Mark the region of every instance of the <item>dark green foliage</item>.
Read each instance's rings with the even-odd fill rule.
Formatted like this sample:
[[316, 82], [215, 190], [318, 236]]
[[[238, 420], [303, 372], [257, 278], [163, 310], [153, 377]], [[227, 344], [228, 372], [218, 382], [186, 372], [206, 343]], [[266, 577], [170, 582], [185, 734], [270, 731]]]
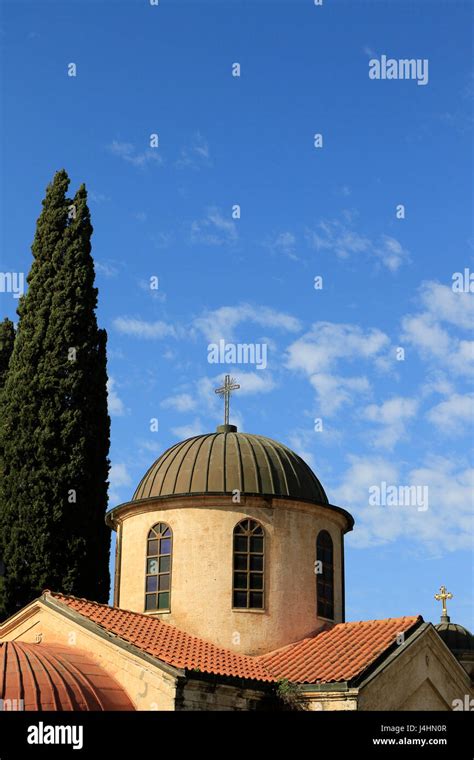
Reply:
[[290, 682], [288, 679], [281, 679], [277, 685], [276, 692], [277, 696], [282, 702], [284, 706], [282, 709], [300, 711], [304, 711], [308, 709], [307, 703], [302, 699], [303, 685]]
[[32, 249], [34, 259], [28, 279], [28, 292], [20, 300], [18, 329], [4, 389], [0, 427], [0, 446], [3, 451], [3, 475], [0, 487], [0, 552], [5, 564], [4, 584], [0, 591], [0, 612], [11, 614], [48, 588], [107, 602], [109, 586], [109, 532], [104, 522], [107, 499], [109, 432], [106, 386], [106, 334], [98, 329], [95, 313], [97, 302], [90, 240], [92, 231], [85, 187], [81, 186], [72, 202], [66, 196], [69, 180], [66, 172], [60, 170], [47, 190]]
[[13, 349], [15, 335], [13, 322], [6, 318], [0, 324], [0, 392], [4, 385], [9, 362]]
[[[0, 324], [0, 411], [1, 409], [1, 395], [3, 387], [5, 383], [8, 367], [13, 348], [15, 334], [13, 322], [6, 318]], [[0, 597], [2, 592], [1, 590], [4, 582], [4, 564], [0, 553]], [[0, 448], [0, 478], [2, 470], [2, 457]]]

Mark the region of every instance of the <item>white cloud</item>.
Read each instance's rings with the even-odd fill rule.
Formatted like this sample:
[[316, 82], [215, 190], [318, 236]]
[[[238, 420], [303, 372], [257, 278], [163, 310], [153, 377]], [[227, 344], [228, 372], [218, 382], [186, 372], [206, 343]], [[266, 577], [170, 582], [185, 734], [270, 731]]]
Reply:
[[344, 215], [346, 221], [333, 220], [320, 221], [315, 230], [307, 231], [307, 240], [310, 246], [316, 250], [333, 252], [338, 258], [346, 259], [351, 256], [363, 254], [376, 258], [391, 272], [397, 271], [401, 264], [409, 260], [409, 255], [398, 240], [388, 235], [381, 235], [376, 239], [372, 239], [357, 232], [350, 227], [351, 213]]
[[325, 250], [332, 251], [341, 259], [346, 259], [351, 255], [370, 251], [370, 240], [337, 221], [321, 221], [317, 227], [317, 231], [308, 232], [307, 237], [308, 241], [312, 247], [319, 251]]
[[190, 239], [192, 243], [202, 243], [208, 245], [222, 246], [235, 243], [238, 237], [237, 228], [234, 220], [229, 217], [224, 217], [216, 207], [210, 207], [203, 219], [193, 221], [191, 224]]
[[118, 275], [120, 270], [120, 266], [116, 262], [112, 260], [102, 261], [95, 260], [94, 263], [95, 271], [98, 273], [103, 275], [108, 278], [112, 278]]
[[162, 303], [166, 302], [167, 298], [166, 293], [159, 289], [153, 287], [152, 289], [150, 280], [142, 279], [137, 281], [138, 287], [146, 293], [149, 297], [158, 302]]
[[131, 477], [125, 464], [123, 463], [116, 463], [111, 465], [109, 476], [109, 481], [111, 485], [116, 488], [118, 487], [127, 486], [131, 484]]
[[[355, 531], [347, 537], [353, 546], [361, 548], [392, 543], [401, 538], [434, 555], [444, 552], [472, 548], [472, 500], [474, 471], [466, 466], [442, 457], [431, 457], [421, 466], [401, 474], [398, 464], [379, 457], [350, 456], [350, 464], [339, 485], [331, 491], [331, 502], [347, 508], [355, 515], [356, 521]], [[369, 506], [369, 487], [380, 484], [384, 481], [388, 485], [416, 485], [428, 488], [428, 509], [420, 512], [416, 506]]]
[[419, 294], [421, 302], [427, 311], [433, 318], [443, 322], [447, 322], [460, 328], [471, 330], [474, 326], [474, 300], [470, 293], [455, 293], [452, 288], [434, 281], [427, 281], [422, 284]]
[[441, 402], [429, 410], [427, 414], [427, 419], [441, 431], [449, 435], [462, 434], [469, 429], [472, 433], [474, 416], [474, 393], [464, 394], [464, 395], [455, 393], [449, 398]]
[[423, 355], [427, 356], [432, 355], [441, 359], [449, 353], [450, 341], [450, 336], [438, 323], [433, 320], [433, 316], [428, 313], [423, 313], [415, 316], [408, 316], [403, 319], [402, 325], [404, 332], [402, 338], [417, 347]]
[[447, 371], [459, 375], [470, 374], [474, 367], [474, 341], [464, 339], [448, 331], [446, 324], [461, 329], [471, 330], [474, 323], [474, 301], [470, 294], [454, 293], [450, 287], [432, 281], [423, 283], [420, 289], [420, 299], [424, 310], [416, 314], [404, 317], [402, 321], [402, 334], [401, 339], [417, 349], [422, 359], [435, 362], [437, 366], [442, 364]]
[[[242, 323], [249, 322], [264, 327], [291, 332], [296, 332], [300, 327], [300, 321], [293, 316], [265, 307], [258, 307], [247, 304], [243, 304], [236, 306], [224, 306], [212, 311], [206, 311], [200, 316], [194, 319], [192, 325], [185, 327], [177, 323], [173, 324], [160, 320], [151, 321], [130, 317], [116, 317], [113, 321], [113, 326], [120, 333], [145, 339], [158, 339], [172, 337], [177, 339], [190, 338], [198, 331], [210, 342], [217, 342], [221, 339], [231, 342], [234, 338], [234, 330]], [[142, 289], [149, 290], [148, 283], [140, 280], [139, 285]]]
[[188, 393], [181, 393], [164, 399], [160, 404], [165, 408], [170, 408], [175, 410], [179, 412], [185, 412], [193, 410], [196, 406], [196, 400]]
[[363, 416], [368, 420], [381, 426], [381, 430], [375, 434], [374, 441], [374, 445], [389, 449], [392, 449], [396, 443], [406, 435], [406, 422], [415, 417], [418, 409], [418, 402], [414, 399], [399, 397], [393, 397], [380, 405], [372, 404], [366, 407], [363, 411]]
[[180, 157], [176, 162], [176, 167], [181, 168], [185, 168], [200, 169], [201, 167], [211, 165], [209, 144], [203, 136], [198, 132], [194, 135], [192, 144], [190, 146], [181, 148]]
[[329, 416], [338, 411], [343, 405], [351, 403], [357, 394], [366, 395], [370, 390], [370, 383], [365, 375], [345, 376], [335, 370], [341, 361], [357, 361], [359, 366], [364, 361], [370, 361], [377, 365], [389, 345], [389, 338], [378, 329], [363, 330], [356, 325], [319, 322], [312, 325], [311, 329], [287, 348], [286, 368], [306, 374], [317, 394], [319, 407], [317, 412]]
[[403, 263], [409, 260], [408, 253], [396, 239], [386, 235], [382, 235], [379, 242], [374, 243], [372, 247], [375, 256], [379, 258], [383, 265], [392, 272], [396, 272]]
[[300, 322], [296, 318], [284, 313], [265, 307], [255, 307], [248, 304], [243, 304], [236, 306], [224, 306], [212, 311], [207, 312], [194, 320], [194, 327], [200, 331], [209, 342], [218, 342], [221, 338], [229, 341], [233, 340], [234, 330], [241, 322], [251, 322], [260, 326], [294, 332], [300, 329]]
[[369, 492], [369, 487], [384, 480], [389, 483], [396, 483], [398, 479], [398, 468], [396, 464], [378, 456], [372, 457], [351, 455], [347, 458], [350, 464], [338, 486], [330, 491], [332, 495], [330, 502], [347, 508], [368, 506]]
[[115, 140], [113, 140], [108, 149], [111, 153], [121, 158], [125, 161], [137, 167], [143, 167], [149, 164], [161, 165], [164, 162], [157, 148], [150, 148], [140, 153], [132, 143], [122, 142]]
[[[289, 442], [293, 451], [305, 461], [314, 472], [316, 471], [316, 462], [313, 453], [308, 448], [309, 436], [307, 431], [295, 430], [289, 436]], [[314, 432], [313, 436], [317, 434]]]
[[[215, 394], [215, 389], [223, 383], [224, 374], [211, 378], [206, 376], [198, 379], [192, 386], [192, 392], [186, 391], [164, 399], [161, 405], [165, 408], [170, 408], [180, 413], [186, 413], [197, 408], [207, 412], [207, 419], [212, 418], [218, 424], [223, 423], [223, 400]], [[264, 370], [262, 378], [262, 373], [252, 372], [239, 372], [237, 380], [241, 387], [237, 390], [238, 395], [250, 395], [269, 392], [275, 388], [275, 382], [269, 373]], [[190, 424], [173, 428], [173, 433], [180, 437], [189, 437], [205, 431], [199, 417]], [[231, 422], [241, 430], [243, 429], [243, 416], [231, 403]]]
[[123, 416], [126, 410], [122, 400], [119, 397], [115, 388], [116, 382], [114, 378], [110, 376], [107, 382], [108, 406], [108, 411], [111, 416]]
[[144, 439], [139, 439], [138, 444], [140, 451], [150, 452], [154, 455], [158, 456], [162, 454], [164, 450], [163, 445], [158, 441], [152, 439], [148, 440]]
[[180, 328], [159, 320], [154, 322], [149, 322], [139, 319], [124, 317], [118, 317], [112, 321], [114, 326], [120, 333], [145, 339], [159, 339], [169, 337], [177, 338], [182, 332]]
[[199, 418], [195, 418], [193, 422], [186, 425], [174, 427], [171, 429], [173, 434], [179, 439], [185, 439], [193, 437], [207, 432], [203, 426], [202, 422]]
[[318, 412], [324, 416], [330, 416], [337, 412], [342, 406], [351, 403], [356, 394], [365, 395], [370, 391], [370, 384], [367, 378], [363, 376], [351, 377], [345, 377], [338, 375], [332, 375], [328, 373], [316, 373], [310, 376], [310, 382], [312, 386], [316, 391], [319, 403]]
[[356, 325], [325, 322], [318, 322], [313, 324], [312, 329], [288, 347], [287, 365], [289, 369], [300, 370], [309, 375], [321, 372], [334, 366], [337, 361], [355, 359], [359, 362], [364, 359], [373, 359], [389, 346], [389, 339], [384, 333], [377, 329], [370, 329], [366, 331]]
[[272, 251], [278, 254], [282, 254], [293, 260], [298, 260], [298, 256], [296, 254], [296, 237], [292, 232], [286, 231], [278, 234], [273, 238], [266, 241], [264, 245]]
[[453, 461], [444, 456], [428, 457], [427, 462], [422, 466], [411, 471], [410, 476], [414, 482], [426, 483], [429, 489], [430, 509], [425, 514], [431, 518], [423, 522], [420, 528], [420, 540], [426, 541], [434, 547], [439, 544], [444, 549], [453, 551], [457, 549], [472, 549], [473, 519], [474, 469], [458, 461]]
[[239, 370], [237, 381], [241, 385], [237, 395], [249, 395], [261, 393], [267, 393], [271, 391], [275, 388], [275, 383], [269, 372], [265, 370], [257, 372], [242, 372]]
[[131, 485], [132, 480], [126, 465], [123, 463], [115, 463], [111, 465], [109, 476], [109, 502], [114, 503], [118, 503], [121, 497], [119, 493], [120, 489]]
[[447, 377], [443, 371], [436, 370], [426, 375], [426, 379], [421, 390], [421, 395], [426, 397], [433, 393], [434, 393], [446, 396], [451, 395], [454, 391], [454, 387], [451, 381]]

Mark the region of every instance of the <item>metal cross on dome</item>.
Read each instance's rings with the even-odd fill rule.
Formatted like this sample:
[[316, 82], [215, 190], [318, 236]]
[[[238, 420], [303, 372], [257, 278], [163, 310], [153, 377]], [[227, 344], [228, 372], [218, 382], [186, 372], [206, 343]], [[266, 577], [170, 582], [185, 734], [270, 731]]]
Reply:
[[230, 398], [231, 392], [235, 390], [240, 389], [240, 385], [236, 383], [235, 379], [230, 377], [230, 375], [225, 375], [224, 385], [216, 390], [215, 388], [215, 393], [219, 395], [224, 396], [225, 405], [224, 420], [224, 424], [229, 425], [229, 414]]
[[435, 594], [434, 598], [439, 601], [442, 601], [442, 613], [443, 617], [447, 617], [447, 613], [446, 600], [448, 599], [452, 599], [454, 595], [450, 592], [447, 592], [446, 588], [443, 584], [440, 588], [439, 593]]

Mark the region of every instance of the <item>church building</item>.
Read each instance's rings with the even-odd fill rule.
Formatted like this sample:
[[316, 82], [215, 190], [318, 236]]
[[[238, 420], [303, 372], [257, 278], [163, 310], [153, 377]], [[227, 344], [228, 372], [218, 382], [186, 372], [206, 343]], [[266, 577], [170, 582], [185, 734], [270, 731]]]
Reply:
[[443, 618], [438, 628], [416, 616], [347, 622], [345, 616], [344, 537], [354, 526], [354, 519], [343, 507], [332, 504], [312, 469], [286, 445], [260, 435], [240, 432], [228, 422], [228, 395], [226, 391], [226, 421], [217, 431], [178, 442], [165, 451], [145, 473], [130, 501], [114, 507], [106, 516], [107, 525], [117, 533], [113, 607], [49, 590], [0, 625], [0, 696], [4, 709], [49, 710], [451, 710], [473, 698], [474, 639], [466, 629], [450, 623], [445, 605], [450, 596], [442, 586]]

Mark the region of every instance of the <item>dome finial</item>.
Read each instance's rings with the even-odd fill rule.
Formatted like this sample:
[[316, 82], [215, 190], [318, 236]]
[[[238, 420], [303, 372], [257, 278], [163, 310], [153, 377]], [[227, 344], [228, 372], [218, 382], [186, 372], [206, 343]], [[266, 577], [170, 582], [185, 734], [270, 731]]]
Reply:
[[225, 375], [224, 386], [214, 390], [216, 394], [224, 396], [225, 404], [224, 422], [224, 426], [229, 426], [229, 416], [230, 396], [232, 391], [240, 388], [240, 385], [236, 383], [235, 379], [230, 377], [230, 375]]
[[439, 601], [442, 601], [442, 608], [441, 623], [450, 623], [450, 618], [447, 614], [446, 599], [453, 599], [453, 594], [447, 591], [446, 587], [443, 584], [440, 588], [439, 593], [435, 594], [434, 598]]

